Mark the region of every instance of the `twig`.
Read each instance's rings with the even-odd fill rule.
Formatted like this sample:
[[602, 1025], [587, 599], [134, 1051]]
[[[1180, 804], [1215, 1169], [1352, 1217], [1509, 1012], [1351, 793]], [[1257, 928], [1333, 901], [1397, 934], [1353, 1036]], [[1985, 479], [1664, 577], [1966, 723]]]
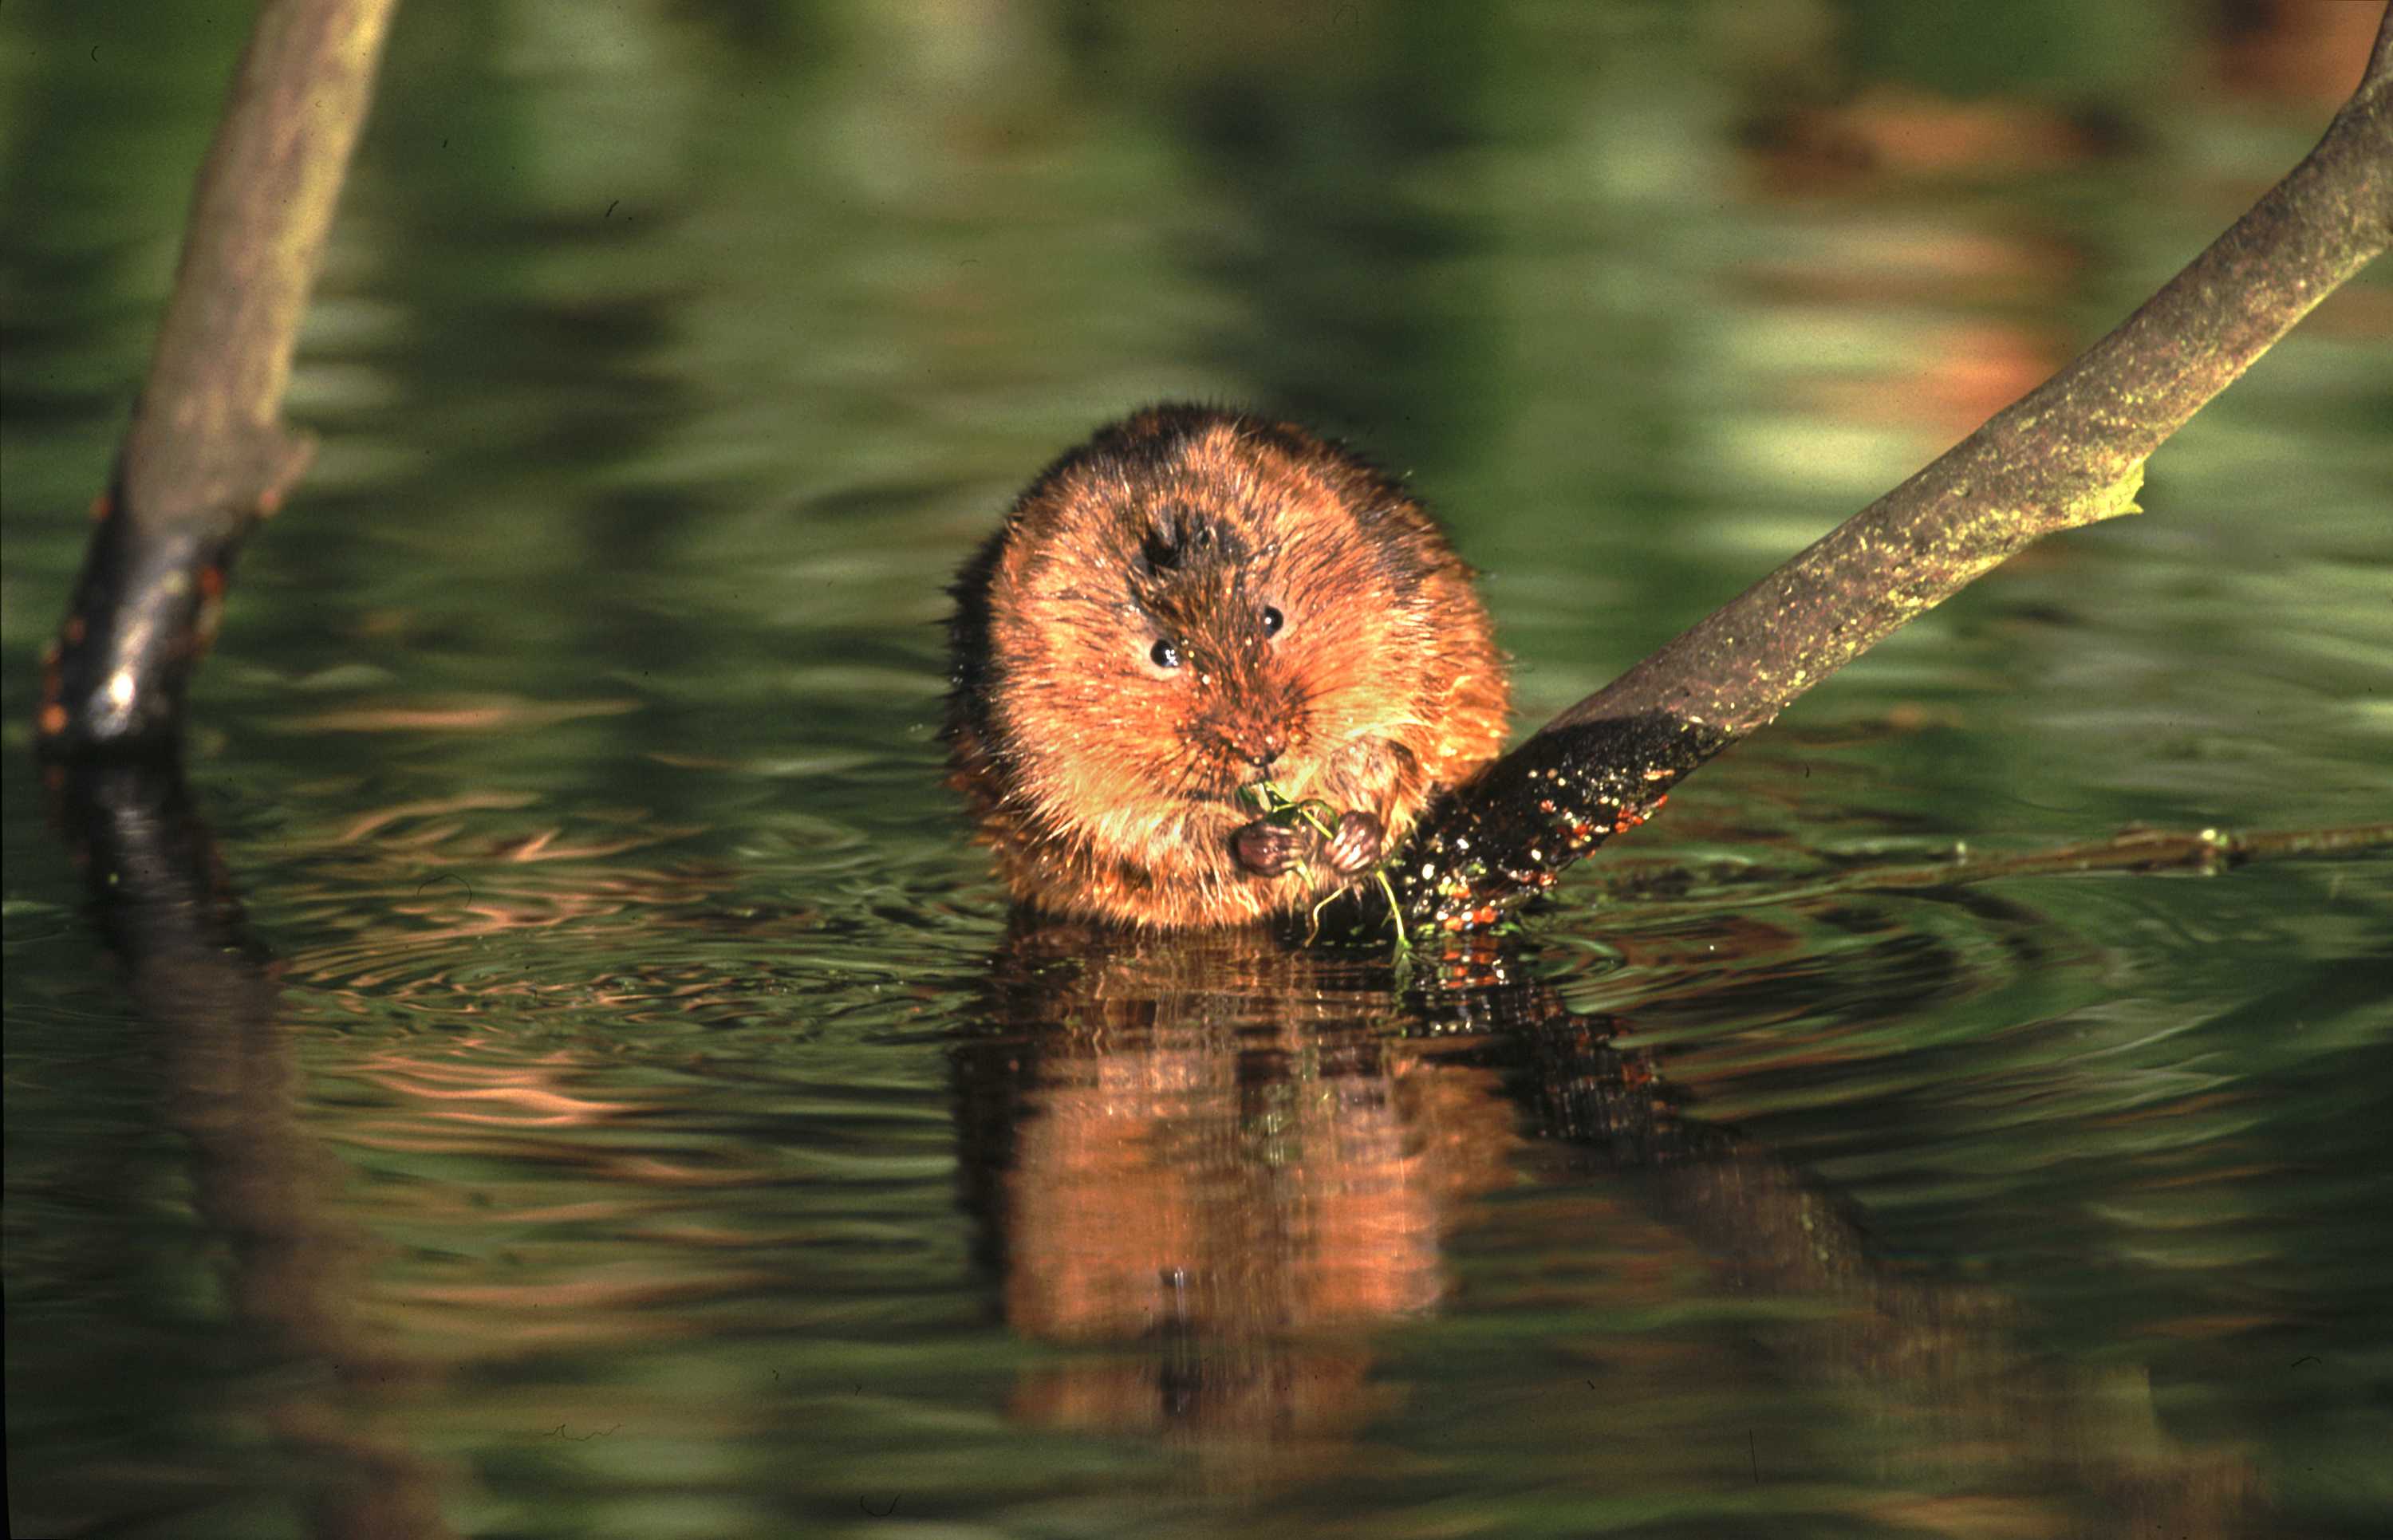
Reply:
[[2393, 852], [2393, 822], [2307, 829], [2253, 830], [2133, 829], [2104, 839], [2023, 852], [1981, 855], [1956, 847], [1949, 855], [1906, 855], [1849, 866], [1794, 873], [1739, 868], [1733, 877], [1711, 882], [1676, 864], [1649, 875], [1631, 870], [1614, 876], [1605, 891], [1616, 899], [1632, 900], [1646, 917], [1678, 908], [1714, 910], [1725, 903], [1790, 903], [1843, 893], [1942, 888], [2023, 878], [2112, 873], [2139, 875], [2180, 871], [2207, 876], [2252, 864], [2295, 858], [2343, 858]]

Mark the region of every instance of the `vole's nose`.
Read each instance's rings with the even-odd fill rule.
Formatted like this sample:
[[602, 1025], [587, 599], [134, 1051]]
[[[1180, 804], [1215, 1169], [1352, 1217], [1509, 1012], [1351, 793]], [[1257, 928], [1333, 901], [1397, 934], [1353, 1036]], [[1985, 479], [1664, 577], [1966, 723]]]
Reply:
[[1286, 731], [1275, 726], [1263, 727], [1246, 727], [1235, 730], [1229, 737], [1229, 746], [1239, 758], [1259, 769], [1269, 769], [1288, 748]]

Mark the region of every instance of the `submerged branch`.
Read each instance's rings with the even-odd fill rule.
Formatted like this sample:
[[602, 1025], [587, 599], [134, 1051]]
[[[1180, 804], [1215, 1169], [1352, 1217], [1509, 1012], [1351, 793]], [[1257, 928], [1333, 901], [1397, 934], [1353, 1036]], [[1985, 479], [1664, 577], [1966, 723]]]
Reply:
[[2290, 859], [2347, 858], [2393, 853], [2393, 822], [2260, 830], [2130, 829], [2104, 839], [2020, 852], [1982, 855], [1956, 845], [1948, 852], [1893, 855], [1819, 870], [1791, 872], [1742, 866], [1713, 874], [1671, 861], [1648, 871], [1615, 870], [1602, 890], [1609, 900], [1635, 903], [1643, 917], [1679, 907], [1711, 912], [1749, 894], [1771, 905], [1804, 901], [1836, 894], [1937, 889], [2033, 877], [2182, 873], [2208, 877], [2250, 865]]
[[1466, 931], [1493, 923], [1554, 884], [1563, 869], [1614, 833], [1644, 820], [1677, 780], [1731, 744], [1769, 724], [1786, 705], [1891, 633], [2043, 536], [2134, 511], [2145, 459], [2321, 301], [2393, 241], [2393, 12], [2387, 12], [2361, 83], [2311, 154], [2117, 329], [1916, 475], [1605, 687], [1568, 709], [1431, 813], [1392, 870], [1406, 930]]

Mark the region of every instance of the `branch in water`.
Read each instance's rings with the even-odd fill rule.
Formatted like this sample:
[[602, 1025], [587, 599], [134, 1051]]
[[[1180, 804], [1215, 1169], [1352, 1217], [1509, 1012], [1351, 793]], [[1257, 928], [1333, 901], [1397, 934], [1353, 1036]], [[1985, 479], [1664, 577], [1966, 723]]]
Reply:
[[1577, 702], [1430, 813], [1392, 870], [1406, 930], [1465, 931], [1493, 923], [1553, 885], [1563, 869], [1612, 834], [1643, 820], [1679, 779], [1730, 745], [1770, 723], [1785, 706], [1877, 642], [2041, 537], [2133, 511], [2146, 458], [2312, 308], [2393, 241], [2393, 12], [2387, 12], [2360, 85], [2310, 155], [2123, 324], [1929, 466], [1596, 694]]
[[1673, 862], [1645, 872], [1617, 868], [1606, 885], [1612, 898], [1633, 902], [1645, 916], [1680, 905], [1711, 911], [1742, 892], [1759, 893], [1770, 903], [1807, 900], [1832, 894], [1913, 889], [1941, 889], [2020, 878], [2111, 873], [2144, 875], [2179, 870], [2211, 876], [2251, 864], [2287, 859], [2345, 858], [2393, 852], [2393, 823], [2263, 830], [2129, 829], [2106, 839], [2024, 852], [1980, 855], [1956, 845], [1947, 854], [1896, 855], [1814, 871], [1772, 871], [1741, 865], [1711, 875]]
[[56, 646], [47, 656], [37, 730], [45, 752], [169, 748], [178, 739], [187, 681], [211, 636], [234, 553], [258, 518], [272, 512], [305, 468], [311, 446], [281, 425], [281, 411], [298, 332], [348, 161], [367, 108], [377, 58], [395, 0], [268, 0], [259, 10], [216, 138], [199, 175], [184, 250], [148, 376], [108, 494], [94, 509], [98, 522]]

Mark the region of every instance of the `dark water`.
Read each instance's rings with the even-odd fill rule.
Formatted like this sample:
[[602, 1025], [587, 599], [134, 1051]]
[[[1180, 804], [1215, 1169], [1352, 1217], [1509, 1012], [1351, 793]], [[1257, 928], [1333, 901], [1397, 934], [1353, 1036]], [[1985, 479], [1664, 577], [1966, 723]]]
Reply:
[[294, 378], [291, 411], [324, 440], [304, 493], [253, 544], [197, 698], [190, 782], [239, 912], [172, 970], [136, 962], [51, 828], [28, 750], [35, 650], [55, 622], [169, 276], [182, 201], [242, 23], [232, 7], [9, 6], [0, 17], [5, 573], [7, 1436], [15, 1533], [124, 1535], [2372, 1534], [2391, 1512], [2393, 859], [2383, 848], [2168, 875], [1955, 869], [2112, 833], [2351, 826], [2393, 808], [2393, 290], [2375, 273], [2334, 299], [2154, 462], [2144, 516], [2039, 548], [1898, 637], [1686, 787], [1470, 985], [1395, 992], [1376, 959], [1016, 934], [937, 779], [940, 586], [1026, 475], [1103, 417], [1163, 396], [1259, 401], [1353, 437], [1415, 478], [1481, 566], [1532, 724], [1574, 699], [1932, 454], [2128, 307], [2303, 151], [2363, 50], [2367, 7], [2059, 7], [466, 6], [408, 7]]

